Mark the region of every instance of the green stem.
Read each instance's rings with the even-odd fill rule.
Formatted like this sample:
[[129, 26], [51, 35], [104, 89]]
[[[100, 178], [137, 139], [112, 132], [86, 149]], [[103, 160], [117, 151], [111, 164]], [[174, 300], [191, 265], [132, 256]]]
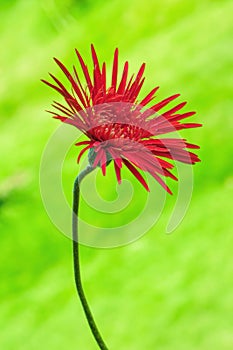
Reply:
[[95, 169], [89, 165], [76, 177], [74, 184], [73, 191], [73, 205], [72, 228], [73, 252], [74, 275], [77, 291], [84, 311], [91, 330], [94, 337], [100, 349], [105, 350], [109, 350], [105, 344], [99, 332], [93, 317], [86, 298], [82, 285], [80, 269], [79, 251], [78, 234], [78, 216], [79, 202], [80, 188], [80, 184], [83, 178], [92, 171]]

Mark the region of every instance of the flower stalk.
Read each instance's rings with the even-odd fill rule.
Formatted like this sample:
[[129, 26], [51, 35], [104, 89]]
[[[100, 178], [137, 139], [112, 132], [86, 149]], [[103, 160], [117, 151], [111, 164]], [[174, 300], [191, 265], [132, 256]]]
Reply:
[[92, 171], [95, 169], [89, 165], [76, 177], [74, 184], [73, 191], [73, 203], [72, 224], [72, 228], [73, 250], [73, 261], [75, 282], [77, 291], [85, 314], [92, 333], [98, 345], [101, 350], [108, 350], [98, 329], [89, 306], [86, 298], [82, 284], [80, 266], [79, 246], [78, 237], [78, 212], [79, 206], [80, 188], [80, 184], [83, 178]]

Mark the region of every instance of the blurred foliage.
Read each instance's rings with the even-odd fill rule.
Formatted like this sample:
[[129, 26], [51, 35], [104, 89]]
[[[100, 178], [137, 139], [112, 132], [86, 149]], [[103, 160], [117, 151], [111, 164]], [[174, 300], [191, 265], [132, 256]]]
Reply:
[[[202, 163], [194, 167], [195, 183], [192, 202], [187, 214], [179, 228], [170, 236], [163, 234], [175, 199], [168, 196], [162, 217], [146, 235], [135, 243], [119, 249], [101, 250], [82, 247], [82, 265], [85, 288], [97, 321], [110, 349], [172, 349], [229, 350], [233, 348], [232, 271], [232, 217], [231, 213], [233, 189], [232, 162], [232, 97], [231, 50], [233, 5], [231, 1], [206, 0], [202, 1], [166, 0], [162, 2], [130, 0], [105, 2], [101, 0], [69, 1], [59, 0], [28, 1], [0, 1], [1, 20], [0, 25], [1, 53], [0, 58], [1, 94], [0, 113], [1, 147], [0, 170], [0, 228], [1, 252], [0, 256], [1, 290], [0, 348], [5, 350], [74, 349], [97, 349], [91, 336], [75, 293], [72, 272], [70, 240], [61, 235], [49, 220], [41, 201], [38, 175], [41, 155], [47, 141], [59, 123], [44, 112], [58, 96], [40, 83], [40, 78], [46, 78], [49, 71], [64, 79], [51, 58], [58, 57], [70, 67], [76, 60], [73, 48], [78, 48], [86, 59], [90, 63], [90, 43], [94, 43], [102, 60], [106, 60], [109, 71], [114, 48], [119, 46], [121, 62], [129, 59], [131, 72], [135, 71], [144, 60], [147, 64], [144, 92], [160, 84], [159, 100], [178, 91], [188, 103], [188, 109], [197, 111], [196, 120], [204, 123], [203, 129], [190, 130], [181, 134], [201, 146], [200, 155]], [[73, 179], [78, 171], [76, 162], [77, 150], [74, 146], [65, 160], [63, 182], [66, 196], [70, 200]], [[99, 192], [107, 201], [116, 198], [116, 180], [110, 170], [106, 179], [97, 174]], [[130, 216], [137, 215], [145, 195], [142, 188], [138, 185], [134, 202], [130, 209]], [[111, 215], [102, 216], [96, 211], [91, 220], [107, 226], [113, 224]], [[89, 208], [82, 203], [81, 214], [87, 216]], [[125, 171], [126, 178], [132, 180], [131, 176]], [[127, 219], [123, 211], [122, 222]]]

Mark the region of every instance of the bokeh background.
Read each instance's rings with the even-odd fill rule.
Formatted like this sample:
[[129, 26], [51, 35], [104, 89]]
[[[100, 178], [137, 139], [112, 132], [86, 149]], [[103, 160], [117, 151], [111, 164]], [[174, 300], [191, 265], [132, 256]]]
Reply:
[[[48, 71], [61, 75], [51, 58], [55, 55], [69, 66], [76, 62], [74, 47], [78, 48], [86, 59], [90, 63], [90, 44], [94, 43], [101, 60], [105, 59], [110, 70], [114, 48], [119, 46], [121, 63], [128, 58], [133, 73], [144, 60], [147, 64], [144, 92], [157, 85], [162, 86], [157, 98], [161, 99], [180, 91], [183, 100], [189, 101], [188, 109], [197, 111], [196, 121], [204, 124], [204, 128], [184, 131], [181, 135], [202, 146], [199, 154], [203, 162], [194, 167], [195, 178], [192, 202], [182, 223], [172, 235], [165, 235], [165, 227], [175, 199], [168, 196], [161, 218], [146, 235], [134, 243], [120, 248], [107, 250], [82, 247], [81, 252], [83, 279], [86, 292], [99, 327], [110, 349], [211, 350], [229, 350], [233, 348], [232, 265], [232, 204], [233, 188], [232, 165], [232, 82], [232, 23], [233, 2], [224, 0], [172, 0], [156, 1], [122, 0], [107, 2], [100, 0], [67, 1], [61, 0], [28, 1], [24, 0], [0, 1], [0, 40], [1, 44], [0, 65], [1, 82], [0, 105], [0, 239], [1, 245], [0, 262], [1, 285], [0, 292], [0, 347], [5, 350], [74, 349], [93, 350], [97, 348], [89, 330], [75, 291], [72, 272], [71, 241], [57, 230], [47, 216], [40, 197], [39, 178], [40, 159], [47, 140], [59, 124], [44, 111], [57, 95], [38, 80], [48, 77]], [[64, 173], [64, 186], [69, 200], [73, 180], [78, 170], [75, 160], [77, 152], [75, 147], [70, 151], [74, 157], [68, 157]], [[115, 178], [110, 170], [106, 180], [97, 174], [97, 186], [105, 200], [112, 200], [116, 194]], [[96, 222], [107, 226], [112, 224], [112, 217], [94, 211], [89, 216], [81, 208], [81, 214]], [[145, 191], [139, 186], [136, 191], [133, 207], [137, 215]]]

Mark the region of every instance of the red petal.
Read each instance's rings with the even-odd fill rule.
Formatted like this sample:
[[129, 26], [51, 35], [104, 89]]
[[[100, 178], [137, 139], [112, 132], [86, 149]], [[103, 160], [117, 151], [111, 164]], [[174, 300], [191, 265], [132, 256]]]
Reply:
[[71, 113], [72, 115], [72, 113], [68, 108], [61, 104], [55, 101], [54, 102], [54, 106], [55, 104], [62, 108], [66, 111], [68, 112], [66, 113]]
[[77, 80], [77, 82], [82, 93], [85, 98], [86, 102], [86, 106], [89, 106], [89, 100], [87, 95], [82, 85], [78, 76], [77, 71], [75, 66], [73, 66], [74, 74]]
[[87, 144], [90, 145], [91, 143], [91, 141], [82, 141], [80, 142], [79, 142], [75, 144], [76, 146], [87, 145]]
[[114, 90], [115, 93], [116, 89], [117, 82], [118, 68], [118, 48], [115, 50], [113, 63], [112, 74], [112, 86]]
[[[58, 87], [43, 79], [41, 79], [42, 82], [49, 86], [57, 91], [62, 95], [65, 96], [64, 93], [64, 91]], [[71, 96], [70, 93], [69, 96]]]
[[119, 87], [117, 91], [118, 94], [123, 94], [125, 89], [128, 73], [128, 62], [125, 62], [124, 68], [123, 70], [122, 77]]
[[144, 74], [146, 64], [144, 63], [143, 63], [140, 68], [135, 80], [136, 82], [136, 80], [139, 81], [143, 75], [143, 72]]
[[144, 77], [134, 90], [133, 94], [132, 94], [130, 99], [132, 103], [135, 101], [138, 96], [139, 93], [142, 87], [145, 80], [145, 79]]
[[159, 89], [159, 85], [158, 87], [156, 87], [143, 99], [140, 103], [140, 105], [144, 106], [150, 102], [154, 97], [155, 92]]
[[88, 69], [83, 60], [81, 55], [80, 54], [77, 49], [75, 50], [81, 66], [87, 83], [87, 85], [89, 89], [90, 93], [92, 93], [93, 86], [91, 80]]
[[172, 194], [171, 190], [169, 188], [165, 183], [158, 175], [154, 173], [150, 173], [158, 182], [169, 194]]
[[173, 95], [165, 99], [151, 107], [151, 110], [152, 108], [154, 112], [155, 110], [155, 112], [160, 110], [163, 107], [173, 100], [180, 96], [180, 94], [177, 94]]
[[104, 61], [102, 68], [102, 78], [103, 92], [106, 93], [106, 64]]
[[[55, 62], [57, 63], [64, 73], [68, 79], [70, 81], [73, 88], [75, 92], [79, 98], [84, 107], [86, 107], [86, 104], [84, 99], [83, 98], [82, 92], [80, 90], [77, 84], [74, 80], [72, 76], [65, 66], [61, 63], [58, 59], [54, 58]], [[62, 87], [63, 85], [52, 75], [51, 75], [54, 80]], [[77, 103], [79, 105], [79, 109], [81, 109], [81, 106]], [[65, 90], [65, 91], [67, 90], [63, 87]]]
[[95, 69], [100, 73], [100, 68], [99, 63], [95, 49], [92, 43], [91, 46], [92, 57]]
[[107, 159], [105, 151], [102, 149], [100, 150], [102, 155], [101, 160], [102, 163], [101, 166], [103, 176], [107, 175], [106, 174], [106, 165]]
[[71, 111], [67, 112], [67, 110], [63, 107], [64, 106], [60, 107], [55, 104], [52, 104], [52, 106], [69, 117], [73, 116], [72, 115], [72, 112]]
[[121, 169], [118, 165], [116, 161], [116, 158], [114, 161], [114, 166], [117, 179], [118, 183], [121, 184]]
[[150, 191], [148, 186], [146, 182], [142, 176], [139, 172], [128, 160], [124, 159], [123, 160], [124, 163], [127, 167], [137, 179], [143, 186], [148, 192]]
[[[138, 90], [139, 83], [140, 84], [140, 88], [141, 88], [143, 83], [141, 83], [140, 82], [141, 79], [145, 69], [145, 63], [143, 63], [139, 70], [139, 71], [136, 77], [134, 82], [130, 88], [129, 91], [129, 97], [130, 99], [134, 97], [135, 95], [135, 93], [136, 89], [139, 93], [140, 89]], [[144, 83], [144, 80], [143, 81]]]
[[179, 104], [168, 111], [162, 114], [165, 118], [171, 115], [177, 111], [183, 108], [187, 103], [188, 102], [183, 102]]
[[196, 123], [183, 123], [185, 124], [181, 124], [176, 127], [177, 131], [178, 130], [189, 128], [193, 128], [200, 127], [202, 126], [202, 124]]
[[82, 156], [85, 152], [87, 150], [91, 148], [93, 146], [91, 145], [88, 146], [82, 149], [80, 153], [79, 154], [78, 159], [77, 157], [77, 162], [78, 164]]

